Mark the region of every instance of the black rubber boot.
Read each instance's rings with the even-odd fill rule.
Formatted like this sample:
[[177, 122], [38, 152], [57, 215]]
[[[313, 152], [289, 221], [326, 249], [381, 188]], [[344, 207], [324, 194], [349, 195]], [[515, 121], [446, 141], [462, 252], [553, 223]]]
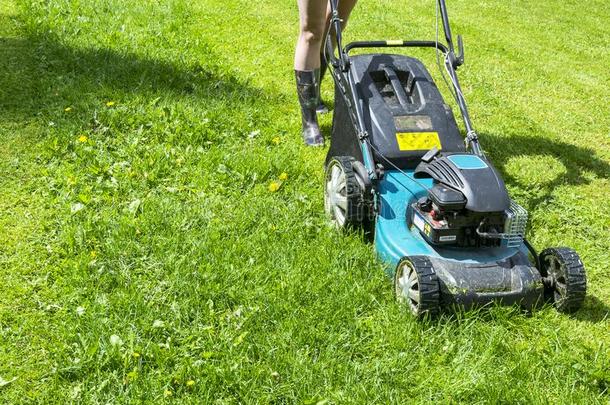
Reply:
[[325, 143], [320, 131], [316, 114], [316, 109], [319, 99], [318, 93], [319, 89], [319, 70], [317, 70], [303, 71], [295, 70], [295, 75], [297, 88], [297, 92], [301, 110], [302, 124], [302, 134], [305, 144], [309, 146], [321, 146]]
[[320, 56], [321, 62], [321, 66], [319, 70], [319, 78], [317, 88], [318, 100], [318, 104], [316, 108], [316, 112], [320, 114], [325, 114], [329, 112], [328, 108], [321, 99], [320, 92], [321, 83], [324, 77], [327, 70], [327, 64], [325, 56], [322, 52]]

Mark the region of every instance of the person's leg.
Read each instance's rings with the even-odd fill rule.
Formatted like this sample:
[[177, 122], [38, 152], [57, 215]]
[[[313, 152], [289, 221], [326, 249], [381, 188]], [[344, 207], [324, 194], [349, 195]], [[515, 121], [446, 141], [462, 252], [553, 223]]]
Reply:
[[[330, 5], [327, 3], [326, 19], [324, 37], [320, 54], [321, 63], [320, 66], [320, 83], [323, 79], [327, 69], [327, 64], [325, 58], [325, 51], [324, 47], [326, 38], [330, 27], [330, 20], [331, 14]], [[342, 30], [344, 30], [350, 15], [358, 0], [339, 0], [338, 5], [338, 10], [339, 16], [342, 20]], [[323, 114], [328, 112], [328, 109], [321, 99], [317, 107], [317, 112]], [[336, 39], [334, 35], [331, 35], [332, 44], [334, 50], [336, 47]]]
[[319, 99], [320, 51], [324, 35], [326, 12], [326, 0], [297, 0], [300, 14], [300, 32], [295, 51], [294, 65], [298, 96], [301, 109], [302, 123], [302, 134], [304, 141], [307, 145], [316, 146], [323, 145], [324, 141], [317, 122], [316, 109]]
[[300, 25], [300, 32], [295, 52], [294, 69], [300, 71], [313, 70], [320, 67], [319, 54], [324, 35], [326, 14], [326, 0], [297, 0], [299, 9]]

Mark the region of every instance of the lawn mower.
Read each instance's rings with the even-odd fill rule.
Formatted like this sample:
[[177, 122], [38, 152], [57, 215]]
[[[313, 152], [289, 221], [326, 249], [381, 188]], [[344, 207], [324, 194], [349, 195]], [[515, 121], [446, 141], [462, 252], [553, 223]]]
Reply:
[[[331, 29], [326, 39], [325, 54], [335, 85], [335, 102], [330, 146], [325, 164], [325, 210], [338, 228], [370, 228], [378, 256], [387, 264], [388, 274], [393, 279], [396, 295], [416, 317], [434, 316], [443, 310], [459, 307], [467, 309], [490, 304], [517, 305], [529, 311], [540, 303], [552, 302], [559, 311], [572, 312], [581, 307], [586, 293], [586, 277], [584, 265], [576, 252], [569, 248], [547, 248], [539, 254], [526, 239], [527, 211], [510, 198], [501, 176], [484, 154], [471, 121], [456, 71], [465, 62], [462, 36], [457, 37], [457, 54], [454, 47], [445, 0], [436, 0], [436, 39], [432, 41], [360, 41], [342, 45], [341, 21], [337, 9], [338, 0], [330, 0]], [[392, 47], [435, 49], [438, 66], [460, 111], [466, 136], [461, 134], [451, 108], [444, 100], [430, 74], [419, 59], [397, 54], [376, 53], [349, 55], [353, 49]], [[442, 22], [446, 45], [439, 41], [439, 16]]]

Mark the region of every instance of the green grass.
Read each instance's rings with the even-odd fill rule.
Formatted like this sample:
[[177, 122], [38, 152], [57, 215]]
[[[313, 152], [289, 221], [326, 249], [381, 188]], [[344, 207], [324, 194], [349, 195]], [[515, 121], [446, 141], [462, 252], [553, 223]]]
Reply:
[[[513, 197], [531, 211], [529, 237], [536, 247], [566, 245], [577, 249], [588, 268], [589, 294], [583, 309], [572, 317], [545, 308], [528, 315], [506, 307], [419, 323], [394, 302], [391, 285], [370, 246], [357, 234], [342, 235], [328, 225], [322, 206], [323, 150], [302, 147], [291, 61], [297, 30], [296, 1], [186, 0], [124, 2], [116, 0], [5, 1], [0, 7], [0, 403], [128, 402], [259, 403], [392, 403], [416, 402], [605, 403], [610, 402], [610, 233], [609, 46], [607, 1], [449, 1], [454, 31], [465, 36], [467, 56], [460, 75], [482, 143], [506, 179]], [[347, 39], [434, 37], [432, 0], [404, 2], [362, 2], [356, 10]], [[267, 187], [284, 172], [289, 176], [274, 194]], [[431, 67], [435, 67], [433, 54], [417, 52]], [[332, 83], [324, 83], [324, 96], [331, 99]], [[330, 117], [324, 117], [323, 131], [330, 131]]]

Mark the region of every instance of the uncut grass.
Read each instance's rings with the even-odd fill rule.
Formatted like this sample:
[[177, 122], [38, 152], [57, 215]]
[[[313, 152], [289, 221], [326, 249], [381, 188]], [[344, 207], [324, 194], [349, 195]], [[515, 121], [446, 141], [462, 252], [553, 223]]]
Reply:
[[[0, 46], [0, 188], [0, 267], [4, 275], [0, 300], [0, 378], [14, 381], [0, 388], [2, 402], [129, 402], [171, 400], [191, 402], [405, 402], [607, 402], [610, 379], [608, 258], [609, 213], [601, 208], [608, 185], [610, 154], [606, 137], [607, 54], [599, 53], [608, 37], [600, 18], [604, 5], [563, 2], [561, 17], [554, 14], [552, 1], [535, 5], [494, 3], [478, 8], [462, 0], [449, 5], [457, 31], [466, 35], [467, 61], [461, 79], [484, 145], [505, 176], [513, 196], [531, 211], [530, 237], [537, 246], [570, 245], [577, 249], [587, 264], [591, 293], [582, 311], [573, 317], [558, 315], [550, 307], [529, 315], [501, 307], [418, 324], [392, 300], [391, 284], [371, 248], [358, 233], [342, 235], [330, 227], [322, 213], [321, 194], [323, 151], [303, 148], [298, 135], [299, 124], [290, 67], [296, 24], [296, 4], [266, 1], [249, 11], [247, 2], [138, 2], [99, 1], [13, 2], [0, 7], [3, 31]], [[401, 3], [379, 5], [362, 2], [349, 28], [352, 38], [411, 36], [429, 38], [434, 34], [431, 2], [413, 2], [406, 25]], [[269, 193], [268, 184], [288, 174], [277, 193]], [[578, 97], [563, 97], [567, 77]], [[557, 61], [571, 59], [576, 68], [567, 70]], [[331, 85], [325, 82], [324, 96], [331, 97]], [[430, 67], [434, 56], [422, 53]], [[324, 129], [329, 130], [330, 117], [323, 118]]]

